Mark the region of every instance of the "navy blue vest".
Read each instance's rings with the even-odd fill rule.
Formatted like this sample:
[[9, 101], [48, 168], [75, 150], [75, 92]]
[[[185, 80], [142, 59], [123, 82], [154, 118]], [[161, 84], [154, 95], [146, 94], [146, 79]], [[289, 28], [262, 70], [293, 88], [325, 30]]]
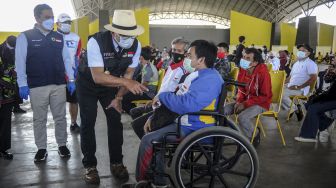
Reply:
[[53, 84], [58, 85], [65, 84], [65, 69], [62, 52], [64, 44], [63, 36], [56, 32], [52, 31], [45, 36], [37, 29], [33, 29], [24, 32], [28, 43], [26, 63], [26, 68], [27, 80], [29, 88], [39, 87]]

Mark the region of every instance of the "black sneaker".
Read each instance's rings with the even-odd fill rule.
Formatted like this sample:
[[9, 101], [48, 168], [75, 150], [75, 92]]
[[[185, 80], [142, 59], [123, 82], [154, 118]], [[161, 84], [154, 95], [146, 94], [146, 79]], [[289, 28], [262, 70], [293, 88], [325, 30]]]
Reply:
[[0, 152], [0, 157], [4, 158], [6, 160], [12, 160], [13, 158], [13, 154], [6, 151], [2, 151], [4, 152]]
[[79, 132], [80, 130], [80, 129], [79, 125], [75, 122], [76, 123], [72, 123], [70, 126], [70, 131], [73, 132]]
[[15, 113], [26, 113], [26, 111], [20, 108], [14, 108], [13, 111]]
[[260, 129], [261, 128], [257, 127], [258, 130], [256, 135], [254, 139], [252, 144], [254, 144], [252, 145], [256, 148], [259, 146], [260, 142]]
[[302, 120], [304, 116], [303, 113], [302, 108], [300, 104], [297, 105], [297, 111], [296, 109], [295, 113], [297, 117], [297, 120], [300, 121]]
[[61, 146], [58, 148], [58, 152], [60, 156], [60, 157], [64, 158], [72, 156], [71, 155], [69, 149], [65, 146]]
[[91, 184], [98, 185], [100, 184], [100, 178], [97, 170], [96, 167], [87, 167], [89, 168], [85, 168], [85, 170], [84, 179], [87, 184]]
[[123, 164], [119, 163], [120, 164], [111, 164], [110, 167], [111, 172], [114, 177], [118, 180], [122, 182], [125, 182], [129, 180], [129, 174], [127, 169]]
[[48, 154], [46, 149], [39, 149], [36, 154], [34, 160], [34, 162], [40, 162], [45, 161], [48, 155]]

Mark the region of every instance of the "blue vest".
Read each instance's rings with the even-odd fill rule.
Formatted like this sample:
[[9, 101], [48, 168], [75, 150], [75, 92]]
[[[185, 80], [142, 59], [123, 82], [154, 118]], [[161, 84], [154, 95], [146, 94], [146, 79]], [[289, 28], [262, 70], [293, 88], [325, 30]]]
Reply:
[[24, 32], [28, 43], [26, 63], [26, 68], [27, 80], [29, 88], [39, 87], [53, 84], [58, 85], [65, 84], [65, 68], [62, 54], [64, 43], [63, 36], [56, 32], [52, 31], [45, 36], [37, 29], [33, 29]]

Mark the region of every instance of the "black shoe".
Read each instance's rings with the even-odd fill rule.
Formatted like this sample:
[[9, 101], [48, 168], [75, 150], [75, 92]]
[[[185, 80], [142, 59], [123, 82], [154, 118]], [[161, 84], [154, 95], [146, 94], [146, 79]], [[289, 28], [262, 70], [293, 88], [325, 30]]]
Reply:
[[13, 158], [13, 154], [6, 151], [2, 151], [4, 152], [0, 152], [0, 157], [4, 158], [6, 160], [12, 160]]
[[252, 144], [254, 144], [252, 145], [256, 148], [259, 146], [260, 142], [260, 129], [261, 128], [257, 127], [258, 130], [256, 135], [254, 139]]
[[91, 184], [98, 185], [100, 184], [100, 178], [97, 170], [96, 167], [87, 167], [89, 168], [85, 168], [85, 170], [84, 179], [87, 184]]
[[65, 146], [61, 146], [58, 148], [58, 152], [60, 156], [60, 157], [64, 158], [72, 156], [71, 155], [69, 149]]
[[129, 180], [129, 174], [127, 169], [123, 164], [119, 163], [120, 164], [111, 164], [110, 167], [111, 172], [113, 176], [117, 179], [122, 182], [125, 182]]
[[302, 108], [300, 104], [297, 105], [297, 111], [296, 109], [295, 113], [297, 117], [297, 120], [300, 121], [302, 120], [304, 116], [303, 113]]
[[80, 129], [79, 125], [75, 122], [76, 123], [72, 123], [70, 126], [70, 131], [73, 132], [79, 132], [80, 130]]
[[15, 113], [26, 113], [26, 111], [20, 108], [14, 108], [13, 111]]
[[40, 162], [45, 161], [48, 155], [48, 154], [46, 149], [39, 149], [36, 154], [34, 160], [34, 162]]

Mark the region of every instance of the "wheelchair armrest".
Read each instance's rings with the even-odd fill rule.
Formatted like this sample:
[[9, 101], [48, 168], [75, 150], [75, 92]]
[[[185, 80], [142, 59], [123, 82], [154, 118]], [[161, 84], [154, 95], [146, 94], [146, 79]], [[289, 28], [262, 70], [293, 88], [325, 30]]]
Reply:
[[188, 113], [180, 116], [189, 115], [198, 115], [213, 116], [219, 116], [223, 117], [226, 115], [222, 114], [219, 114], [221, 113], [214, 111], [210, 111], [202, 110], [198, 112]]

